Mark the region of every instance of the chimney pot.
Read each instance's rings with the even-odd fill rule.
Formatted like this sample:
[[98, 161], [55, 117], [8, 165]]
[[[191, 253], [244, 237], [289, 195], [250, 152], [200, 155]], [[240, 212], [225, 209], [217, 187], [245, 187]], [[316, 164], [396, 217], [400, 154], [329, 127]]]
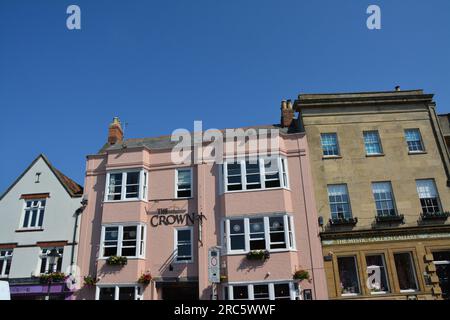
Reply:
[[109, 126], [108, 138], [108, 142], [111, 146], [112, 145], [122, 142], [123, 140], [124, 134], [123, 136], [123, 131], [120, 120], [118, 117], [114, 117], [112, 122]]

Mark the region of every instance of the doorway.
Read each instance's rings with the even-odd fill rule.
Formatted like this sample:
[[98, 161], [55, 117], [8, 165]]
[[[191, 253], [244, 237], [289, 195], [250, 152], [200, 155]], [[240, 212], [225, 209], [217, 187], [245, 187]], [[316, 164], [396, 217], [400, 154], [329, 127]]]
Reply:
[[442, 291], [442, 298], [445, 300], [450, 300], [450, 251], [443, 251], [439, 252], [433, 252], [434, 263], [436, 266], [436, 272], [439, 279], [439, 283]]
[[199, 300], [199, 289], [198, 282], [185, 282], [183, 283], [163, 283], [161, 287], [162, 293], [162, 300]]

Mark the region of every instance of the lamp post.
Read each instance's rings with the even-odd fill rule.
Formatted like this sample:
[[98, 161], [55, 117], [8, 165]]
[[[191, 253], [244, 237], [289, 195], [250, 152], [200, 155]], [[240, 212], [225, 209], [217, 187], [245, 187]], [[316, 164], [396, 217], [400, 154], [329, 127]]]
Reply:
[[[47, 255], [47, 259], [49, 259], [49, 267], [47, 273], [48, 274], [49, 274], [53, 273], [54, 269], [55, 264], [56, 266], [57, 260], [60, 256], [57, 249], [55, 248], [53, 248]], [[49, 276], [48, 283], [48, 287], [46, 300], [50, 300], [50, 292], [52, 281], [52, 280]]]

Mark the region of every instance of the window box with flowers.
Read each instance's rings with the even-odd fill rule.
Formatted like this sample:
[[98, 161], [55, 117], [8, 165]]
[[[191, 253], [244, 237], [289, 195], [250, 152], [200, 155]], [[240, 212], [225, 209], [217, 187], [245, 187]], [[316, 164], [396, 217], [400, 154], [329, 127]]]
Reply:
[[309, 282], [311, 281], [311, 279], [308, 271], [304, 270], [297, 270], [293, 275], [293, 279], [298, 281], [300, 282], [306, 280]]
[[96, 285], [96, 283], [100, 280], [89, 275], [84, 277], [84, 285], [87, 286], [91, 287]]
[[270, 254], [269, 251], [265, 250], [253, 250], [249, 252], [248, 252], [246, 257], [247, 257], [248, 260], [264, 261], [270, 258]]
[[64, 282], [67, 278], [67, 277], [64, 273], [58, 272], [54, 272], [52, 273], [39, 275], [41, 276], [39, 278], [41, 283], [57, 283]]
[[127, 265], [128, 260], [127, 257], [121, 256], [111, 256], [107, 259], [107, 263], [108, 265], [117, 266], [123, 266]]
[[139, 283], [144, 285], [148, 285], [151, 282], [152, 278], [151, 274], [148, 272], [143, 274], [139, 277], [138, 282]]

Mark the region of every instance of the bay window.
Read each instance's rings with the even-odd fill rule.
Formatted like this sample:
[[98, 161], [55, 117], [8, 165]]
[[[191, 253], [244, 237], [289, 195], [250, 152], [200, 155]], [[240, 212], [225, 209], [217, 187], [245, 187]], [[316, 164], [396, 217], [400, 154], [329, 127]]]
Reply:
[[260, 283], [242, 283], [230, 284], [224, 288], [224, 296], [226, 300], [258, 300], [262, 301], [267, 300], [295, 300], [296, 296], [296, 291], [295, 284], [291, 282], [264, 282]]
[[120, 256], [144, 258], [145, 256], [145, 241], [146, 229], [144, 225], [111, 225], [107, 226], [102, 226], [101, 257], [105, 258], [113, 256]]
[[105, 197], [105, 201], [113, 201], [136, 200], [143, 200], [147, 199], [148, 183], [148, 173], [143, 170], [129, 170], [131, 171], [117, 172], [111, 172], [107, 173], [107, 177]]
[[233, 191], [254, 190], [277, 188], [281, 187], [285, 188], [289, 188], [288, 178], [287, 159], [279, 157], [272, 157], [270, 158], [259, 158], [245, 159], [225, 161], [223, 166], [224, 186], [224, 190], [227, 192]]
[[272, 216], [263, 216], [240, 218], [230, 218], [225, 221], [225, 228], [227, 248], [227, 252], [231, 254], [236, 253], [246, 253], [253, 250], [261, 250], [278, 251], [291, 250], [295, 249], [295, 238], [293, 221], [293, 217], [286, 215], [276, 215]]
[[13, 249], [4, 249], [0, 250], [0, 278], [9, 276], [11, 264], [12, 261]]

